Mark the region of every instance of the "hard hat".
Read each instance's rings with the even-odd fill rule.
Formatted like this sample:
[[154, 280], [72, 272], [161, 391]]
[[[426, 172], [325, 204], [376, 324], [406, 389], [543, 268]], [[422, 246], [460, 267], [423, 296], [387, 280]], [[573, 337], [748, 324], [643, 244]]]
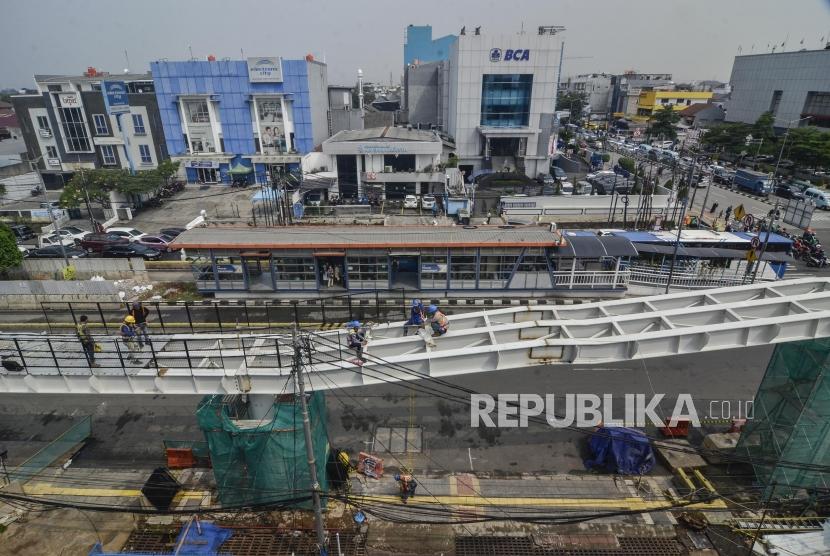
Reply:
[[361, 325], [359, 321], [358, 320], [354, 320], [347, 323], [347, 328], [359, 328]]
[[394, 477], [395, 482], [396, 481], [400, 481], [401, 480], [401, 476], [400, 474], [396, 474]]
[[413, 299], [412, 301], [412, 305], [413, 307], [422, 305], [421, 301], [418, 299]]
[[427, 307], [427, 312], [430, 313], [434, 313], [438, 311], [438, 307], [435, 305], [429, 305], [428, 309]]
[[129, 315], [125, 317], [124, 322], [130, 324], [135, 324], [135, 322], [136, 322], [134, 317], [130, 315]]

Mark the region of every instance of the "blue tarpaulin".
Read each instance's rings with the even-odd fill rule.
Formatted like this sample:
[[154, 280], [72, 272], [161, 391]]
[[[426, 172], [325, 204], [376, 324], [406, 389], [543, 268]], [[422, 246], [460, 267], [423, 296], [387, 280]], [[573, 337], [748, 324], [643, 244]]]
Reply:
[[600, 468], [615, 473], [634, 475], [640, 475], [648, 473], [655, 466], [655, 458], [648, 439], [644, 433], [636, 429], [621, 427], [599, 427], [588, 442], [592, 457], [584, 461], [586, 468]]
[[[207, 522], [200, 522], [198, 527], [196, 523], [191, 523], [189, 527], [185, 525], [175, 541], [176, 550], [170, 553], [179, 556], [217, 556], [225, 553], [219, 551], [222, 544], [232, 536], [232, 531]], [[111, 553], [103, 551], [100, 543], [95, 544], [88, 556], [146, 556], [150, 556], [150, 553]], [[151, 556], [165, 556], [154, 552]]]

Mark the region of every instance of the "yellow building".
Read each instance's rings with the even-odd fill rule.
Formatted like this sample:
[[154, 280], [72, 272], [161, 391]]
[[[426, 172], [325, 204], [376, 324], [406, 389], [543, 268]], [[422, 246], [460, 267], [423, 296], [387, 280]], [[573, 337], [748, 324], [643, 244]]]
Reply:
[[671, 106], [676, 111], [680, 111], [694, 104], [707, 103], [711, 100], [713, 93], [709, 92], [677, 91], [645, 91], [639, 94], [637, 116], [650, 116], [667, 106]]

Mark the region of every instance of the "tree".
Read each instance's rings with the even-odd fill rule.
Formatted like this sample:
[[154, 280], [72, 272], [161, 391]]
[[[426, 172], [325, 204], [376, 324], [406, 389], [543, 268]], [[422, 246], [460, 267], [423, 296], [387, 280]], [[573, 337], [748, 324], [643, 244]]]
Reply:
[[582, 119], [585, 106], [587, 103], [587, 94], [580, 91], [565, 91], [557, 94], [556, 111], [570, 110], [570, 121], [573, 122]]
[[155, 192], [165, 184], [178, 171], [179, 163], [167, 160], [160, 163], [156, 169], [139, 171], [131, 175], [127, 169], [106, 169], [78, 170], [65, 186], [60, 198], [61, 206], [66, 208], [77, 207], [84, 201], [84, 192], [91, 201], [107, 202], [110, 190], [126, 194], [139, 194]]
[[702, 137], [701, 141], [708, 151], [723, 152], [734, 154], [739, 154], [746, 149], [746, 137], [751, 134], [751, 126], [741, 123], [727, 123], [711, 127]]
[[672, 140], [676, 139], [677, 135], [674, 125], [679, 121], [680, 117], [670, 104], [656, 113], [652, 118], [648, 133], [649, 137], [655, 136], [662, 139]]
[[22, 254], [18, 248], [12, 231], [6, 224], [0, 223], [0, 275], [5, 276], [9, 269], [19, 266], [23, 259]]
[[635, 174], [636, 161], [632, 159], [623, 157], [618, 160], [618, 165], [630, 173]]
[[751, 127], [750, 132], [753, 140], [763, 140], [762, 146], [762, 150], [771, 150], [777, 139], [773, 125], [775, 119], [772, 112], [766, 112], [761, 115]]
[[792, 128], [787, 138], [786, 150], [790, 159], [798, 165], [811, 168], [830, 166], [830, 133], [823, 132], [814, 127]]

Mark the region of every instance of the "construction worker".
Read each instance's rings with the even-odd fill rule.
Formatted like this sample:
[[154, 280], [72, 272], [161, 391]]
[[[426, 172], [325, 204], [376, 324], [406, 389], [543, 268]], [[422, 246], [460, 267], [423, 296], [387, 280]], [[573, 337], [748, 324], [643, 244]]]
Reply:
[[435, 337], [445, 335], [449, 326], [449, 322], [447, 316], [440, 311], [436, 305], [430, 305], [427, 309], [427, 316], [429, 320], [431, 328], [433, 332], [432, 336]]
[[76, 326], [77, 334], [90, 367], [100, 367], [100, 365], [95, 362], [95, 343], [90, 331], [87, 315], [81, 315], [79, 324]]
[[425, 319], [425, 313], [423, 303], [418, 299], [413, 299], [411, 305], [410, 317], [406, 322], [404, 328], [404, 335], [406, 336], [410, 327], [420, 327], [424, 325]]
[[355, 351], [357, 356], [355, 363], [361, 365], [366, 361], [363, 357], [363, 346], [367, 345], [366, 331], [361, 326], [361, 322], [354, 320], [347, 323], [348, 333], [347, 341], [349, 347]]
[[147, 318], [149, 315], [149, 311], [141, 302], [137, 301], [133, 303], [128, 314], [135, 319], [135, 325], [139, 348], [143, 348], [145, 341], [149, 346], [150, 342], [150, 338], [147, 331]]
[[412, 476], [408, 474], [396, 474], [393, 478], [398, 482], [399, 490], [402, 502], [406, 505], [408, 497], [414, 497], [417, 486], [416, 482]]
[[132, 315], [127, 315], [124, 320], [120, 328], [120, 332], [122, 340], [128, 348], [128, 359], [133, 363], [138, 363], [138, 360], [135, 354], [138, 350], [137, 342], [136, 340], [137, 334], [135, 324], [135, 319]]

